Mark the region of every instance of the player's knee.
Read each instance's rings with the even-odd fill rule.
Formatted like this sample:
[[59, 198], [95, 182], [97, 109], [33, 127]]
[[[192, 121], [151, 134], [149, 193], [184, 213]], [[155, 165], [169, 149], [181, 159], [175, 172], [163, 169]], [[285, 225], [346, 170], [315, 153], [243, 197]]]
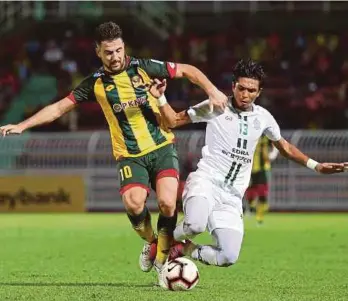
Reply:
[[234, 252], [230, 251], [224, 251], [222, 250], [219, 257], [218, 265], [224, 267], [228, 267], [235, 264], [237, 262], [239, 255]]
[[193, 223], [187, 222], [189, 223], [184, 223], [184, 226], [183, 226], [185, 234], [188, 236], [195, 236], [205, 231], [206, 227], [204, 224], [197, 223]]
[[166, 216], [171, 216], [175, 213], [176, 207], [176, 199], [174, 198], [159, 198], [158, 201], [159, 209], [162, 214]]
[[145, 201], [144, 197], [140, 195], [132, 193], [125, 193], [122, 197], [122, 199], [128, 213], [136, 215], [140, 214], [143, 210], [144, 209]]

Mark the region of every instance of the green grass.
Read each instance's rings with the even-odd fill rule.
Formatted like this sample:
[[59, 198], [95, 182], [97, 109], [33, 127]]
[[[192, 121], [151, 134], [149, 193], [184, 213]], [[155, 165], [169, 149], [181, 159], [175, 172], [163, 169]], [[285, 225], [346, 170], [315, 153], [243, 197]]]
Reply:
[[[239, 262], [234, 266], [227, 268], [210, 267], [197, 263], [201, 275], [200, 284], [191, 292], [174, 292], [164, 291], [154, 286], [155, 273], [141, 273], [137, 265], [138, 256], [142, 246], [141, 240], [133, 233], [125, 216], [120, 214], [65, 214], [23, 214], [11, 215], [1, 214], [0, 221], [0, 301], [9, 300], [134, 300], [210, 300], [272, 301], [333, 300], [348, 300], [348, 215], [343, 214], [331, 215], [279, 214], [268, 215], [264, 227], [256, 227], [253, 217], [245, 218], [246, 234]], [[209, 235], [204, 235], [197, 239], [201, 242], [210, 242]]]

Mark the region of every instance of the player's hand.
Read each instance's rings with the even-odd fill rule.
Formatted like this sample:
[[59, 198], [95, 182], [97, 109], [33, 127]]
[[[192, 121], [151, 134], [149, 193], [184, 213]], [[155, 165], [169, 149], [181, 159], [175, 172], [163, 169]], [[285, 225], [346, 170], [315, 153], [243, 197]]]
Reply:
[[9, 125], [1, 126], [0, 128], [0, 132], [3, 137], [5, 137], [7, 135], [16, 134], [20, 134], [24, 131], [23, 130], [19, 125], [7, 124]]
[[331, 174], [344, 172], [348, 167], [348, 163], [320, 163], [315, 167], [316, 171], [322, 174]]
[[161, 80], [157, 79], [153, 79], [151, 82], [151, 84], [149, 90], [152, 95], [156, 98], [158, 98], [163, 95], [165, 91], [167, 86], [167, 82], [166, 79]]
[[215, 88], [208, 94], [210, 102], [210, 108], [212, 112], [214, 108], [218, 111], [222, 112], [224, 111], [227, 104], [228, 99], [226, 95], [216, 88]]

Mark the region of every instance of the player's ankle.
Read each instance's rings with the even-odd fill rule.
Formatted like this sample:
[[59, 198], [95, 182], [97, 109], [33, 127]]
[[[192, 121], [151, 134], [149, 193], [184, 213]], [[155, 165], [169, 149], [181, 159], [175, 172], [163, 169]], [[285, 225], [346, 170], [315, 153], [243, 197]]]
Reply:
[[183, 244], [183, 254], [186, 256], [191, 256], [191, 255], [193, 252], [195, 250], [200, 246], [195, 244], [191, 241], [189, 240], [185, 240], [187, 241]]
[[164, 264], [164, 261], [163, 263], [159, 261], [156, 259], [155, 259], [154, 263], [154, 267], [155, 267], [157, 271], [159, 271], [163, 268]]

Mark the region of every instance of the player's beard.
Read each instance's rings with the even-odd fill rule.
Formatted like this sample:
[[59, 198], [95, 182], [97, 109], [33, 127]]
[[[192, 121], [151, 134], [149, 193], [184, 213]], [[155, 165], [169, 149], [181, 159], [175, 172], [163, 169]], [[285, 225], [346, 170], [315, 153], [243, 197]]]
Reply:
[[117, 72], [122, 71], [125, 67], [125, 61], [126, 61], [124, 57], [122, 60], [113, 62], [109, 64], [108, 68], [110, 72]]

